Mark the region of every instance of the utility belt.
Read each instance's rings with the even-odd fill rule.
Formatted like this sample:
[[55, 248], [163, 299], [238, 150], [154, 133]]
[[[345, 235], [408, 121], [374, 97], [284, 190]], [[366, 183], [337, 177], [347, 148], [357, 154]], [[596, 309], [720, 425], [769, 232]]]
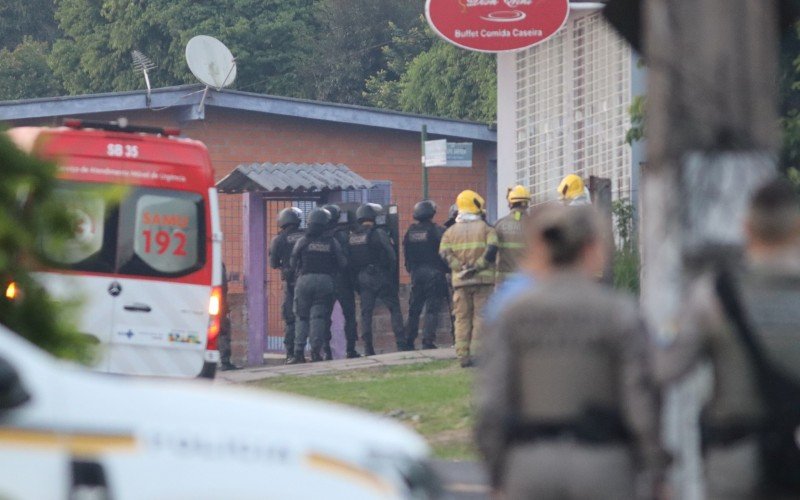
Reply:
[[513, 443], [531, 443], [541, 441], [564, 439], [570, 439], [587, 444], [605, 444], [626, 443], [632, 441], [632, 436], [620, 419], [595, 419], [585, 418], [570, 422], [562, 422], [518, 423], [510, 425], [508, 433], [508, 442]]

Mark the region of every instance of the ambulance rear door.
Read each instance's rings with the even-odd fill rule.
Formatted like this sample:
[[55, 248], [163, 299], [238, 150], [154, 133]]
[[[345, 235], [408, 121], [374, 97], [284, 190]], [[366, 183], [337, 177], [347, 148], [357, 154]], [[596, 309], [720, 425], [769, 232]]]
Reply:
[[196, 377], [203, 368], [209, 317], [208, 309], [211, 290], [211, 263], [208, 258], [208, 200], [200, 193], [168, 189], [135, 187], [120, 208], [118, 259], [118, 279], [121, 289], [114, 304], [114, 321], [110, 340], [109, 372], [127, 374], [184, 377]]

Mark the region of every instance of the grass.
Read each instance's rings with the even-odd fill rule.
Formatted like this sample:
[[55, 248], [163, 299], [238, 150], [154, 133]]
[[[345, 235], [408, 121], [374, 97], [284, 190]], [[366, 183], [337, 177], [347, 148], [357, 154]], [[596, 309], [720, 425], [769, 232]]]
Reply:
[[438, 458], [456, 460], [475, 459], [476, 453], [472, 444], [473, 413], [471, 403], [472, 371], [461, 369], [455, 361], [438, 361], [411, 365], [356, 370], [336, 375], [301, 376], [286, 376], [263, 380], [253, 384], [257, 387], [296, 394], [358, 407], [377, 414], [390, 416], [411, 426], [427, 438]]

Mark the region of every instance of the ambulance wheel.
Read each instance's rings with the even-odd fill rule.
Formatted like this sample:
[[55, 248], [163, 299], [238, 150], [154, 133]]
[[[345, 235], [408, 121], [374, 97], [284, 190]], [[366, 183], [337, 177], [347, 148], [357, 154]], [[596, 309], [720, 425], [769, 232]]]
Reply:
[[214, 380], [217, 368], [217, 364], [210, 362], [205, 362], [201, 371], [197, 378], [204, 378]]

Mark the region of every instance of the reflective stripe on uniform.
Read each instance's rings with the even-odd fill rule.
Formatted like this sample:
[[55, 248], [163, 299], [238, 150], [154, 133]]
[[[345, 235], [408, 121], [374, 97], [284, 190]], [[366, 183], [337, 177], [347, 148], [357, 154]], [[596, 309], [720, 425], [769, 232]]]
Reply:
[[496, 245], [500, 248], [517, 249], [522, 249], [526, 248], [524, 243], [514, 242], [500, 242]]
[[480, 248], [485, 248], [488, 242], [480, 241], [478, 242], [456, 243], [442, 243], [440, 246], [440, 250], [468, 250]]

